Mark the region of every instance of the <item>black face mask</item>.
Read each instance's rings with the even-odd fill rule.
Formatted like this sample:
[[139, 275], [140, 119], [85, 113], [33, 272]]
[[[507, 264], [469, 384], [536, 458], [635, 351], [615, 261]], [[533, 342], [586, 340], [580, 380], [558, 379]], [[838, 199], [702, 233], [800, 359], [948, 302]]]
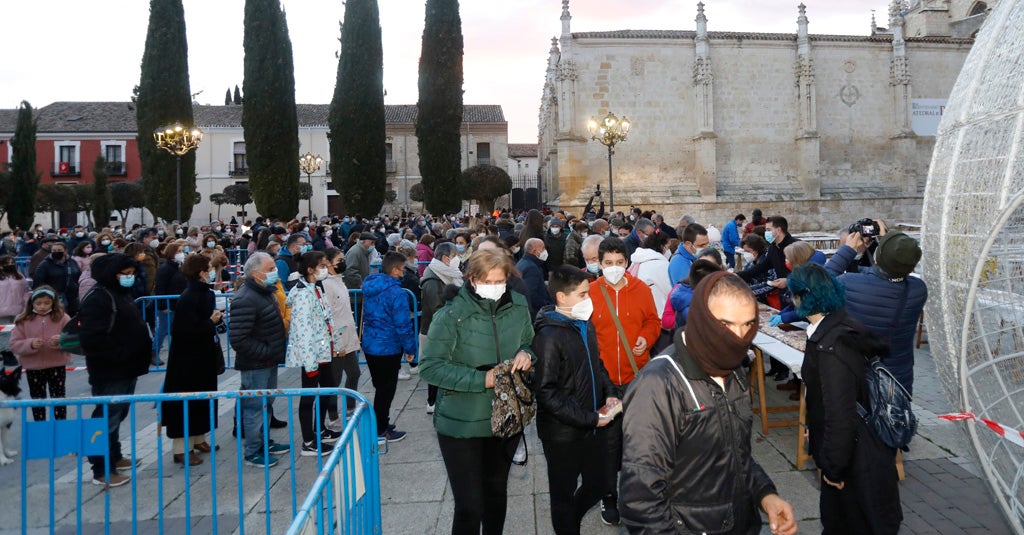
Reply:
[[15, 264], [8, 264], [10, 265], [6, 265], [2, 268], [4, 272], [11, 273], [17, 272], [17, 265]]
[[58, 261], [63, 259], [65, 254], [64, 252], [53, 252], [52, 251], [51, 256], [54, 260], [58, 260]]

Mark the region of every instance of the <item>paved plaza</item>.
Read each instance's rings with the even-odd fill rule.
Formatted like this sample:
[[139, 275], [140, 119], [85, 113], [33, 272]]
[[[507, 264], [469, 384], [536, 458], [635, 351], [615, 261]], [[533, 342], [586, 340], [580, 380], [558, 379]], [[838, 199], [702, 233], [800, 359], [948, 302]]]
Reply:
[[[917, 351], [915, 390], [921, 427], [905, 459], [906, 480], [900, 484], [905, 520], [901, 533], [918, 534], [999, 533], [1012, 533], [993, 500], [959, 426], [968, 425], [937, 420], [937, 415], [952, 410], [941, 393], [929, 352]], [[400, 383], [394, 406], [397, 427], [410, 433], [404, 441], [393, 444], [379, 457], [384, 534], [443, 534], [449, 531], [454, 506], [430, 417], [425, 412], [426, 384], [416, 376]], [[760, 431], [760, 422], [754, 418], [753, 455], [773, 478], [783, 497], [794, 505], [801, 533], [820, 533], [814, 463], [796, 471], [796, 427], [772, 428], [766, 437]], [[155, 480], [163, 477], [164, 532], [184, 532], [185, 516], [183, 468], [170, 462], [170, 441], [165, 439], [162, 473], [156, 461], [155, 441], [148, 439], [149, 444], [139, 444], [139, 457], [143, 463], [139, 473], [138, 507], [140, 533], [157, 531], [158, 513]], [[551, 534], [545, 458], [532, 425], [527, 433], [530, 456], [526, 467], [511, 467], [506, 534]], [[239, 505], [237, 497], [225, 500], [237, 486], [237, 463], [231, 431], [231, 408], [222, 403], [217, 439], [226, 448], [217, 456], [218, 533], [239, 533]], [[74, 533], [76, 462], [61, 458], [55, 465], [56, 490], [55, 511], [60, 533]], [[288, 456], [283, 458], [280, 466], [271, 469], [271, 533], [282, 533], [291, 520], [292, 498]], [[20, 463], [0, 467], [0, 478], [7, 483], [0, 486], [0, 534], [19, 533]], [[262, 470], [245, 466], [243, 470], [245, 533], [265, 533]], [[193, 468], [191, 502], [193, 533], [211, 533], [209, 463]], [[48, 507], [39, 507], [49, 498], [45, 461], [31, 461], [29, 468], [32, 533], [46, 533]], [[100, 488], [87, 483], [81, 486], [86, 533], [102, 533], [103, 494]], [[128, 486], [111, 490], [111, 532], [131, 529], [131, 490]], [[305, 494], [301, 481], [310, 481], [316, 470], [316, 458], [295, 456], [300, 501]], [[597, 507], [584, 518], [583, 534], [623, 533], [627, 530], [602, 525]], [[137, 422], [139, 437], [155, 436], [154, 412], [140, 409]], [[69, 396], [85, 396], [89, 390], [84, 372], [70, 372]], [[140, 379], [138, 393], [159, 392], [163, 374], [153, 373]], [[298, 371], [281, 369], [280, 387], [299, 387]], [[769, 379], [770, 405], [790, 404]], [[231, 369], [221, 379], [222, 390], [237, 388], [238, 375]], [[372, 386], [364, 365], [360, 389], [372, 399]], [[287, 431], [274, 431], [274, 439], [287, 442]], [[277, 402], [278, 412], [286, 408], [286, 403]], [[793, 418], [793, 412], [778, 417]]]

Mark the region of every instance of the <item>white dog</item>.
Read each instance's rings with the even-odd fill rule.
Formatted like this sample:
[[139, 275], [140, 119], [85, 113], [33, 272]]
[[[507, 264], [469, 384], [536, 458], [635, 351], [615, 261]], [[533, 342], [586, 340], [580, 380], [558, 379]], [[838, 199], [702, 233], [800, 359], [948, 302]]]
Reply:
[[[13, 449], [9, 444], [13, 439], [12, 428], [19, 421], [18, 410], [10, 408], [0, 408], [0, 465], [6, 465], [15, 461], [11, 458], [18, 455], [18, 451]], [[18, 366], [8, 373], [5, 368], [0, 367], [0, 400], [4, 401], [16, 399], [21, 390], [20, 383], [22, 368]]]

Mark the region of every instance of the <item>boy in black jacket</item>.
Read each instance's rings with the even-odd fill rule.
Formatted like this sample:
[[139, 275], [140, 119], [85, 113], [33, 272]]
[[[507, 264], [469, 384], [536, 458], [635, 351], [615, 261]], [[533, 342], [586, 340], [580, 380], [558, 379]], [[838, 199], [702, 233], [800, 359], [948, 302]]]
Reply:
[[[621, 403], [615, 396], [613, 385], [600, 359], [595, 328], [589, 320], [593, 307], [589, 294], [590, 284], [586, 273], [572, 266], [562, 265], [551, 273], [548, 289], [556, 304], [542, 307], [535, 321], [535, 335], [532, 347], [538, 358], [534, 385], [538, 402], [537, 429], [547, 459], [552, 523], [556, 534], [579, 534], [581, 521], [586, 512], [610, 490], [604, 475], [606, 447], [603, 434], [596, 433], [596, 428], [606, 426], [615, 417], [598, 414], [603, 406], [616, 407]], [[577, 489], [577, 479], [582, 474], [582, 485]]]

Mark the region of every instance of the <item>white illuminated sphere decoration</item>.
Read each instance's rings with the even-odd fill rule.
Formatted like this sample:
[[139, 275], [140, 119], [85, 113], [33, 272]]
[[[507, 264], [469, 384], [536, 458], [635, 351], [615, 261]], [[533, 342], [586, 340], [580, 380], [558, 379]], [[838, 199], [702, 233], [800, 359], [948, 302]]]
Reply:
[[[938, 132], [927, 184], [923, 214], [922, 248], [924, 252], [921, 271], [929, 287], [926, 320], [929, 342], [945, 393], [955, 407], [1017, 430], [1024, 430], [1024, 0], [1002, 0], [996, 5], [979, 33], [953, 89]], [[980, 465], [1008, 519], [1018, 534], [1024, 531], [1024, 448], [1003, 438], [980, 423], [963, 424], [976, 451]]]

